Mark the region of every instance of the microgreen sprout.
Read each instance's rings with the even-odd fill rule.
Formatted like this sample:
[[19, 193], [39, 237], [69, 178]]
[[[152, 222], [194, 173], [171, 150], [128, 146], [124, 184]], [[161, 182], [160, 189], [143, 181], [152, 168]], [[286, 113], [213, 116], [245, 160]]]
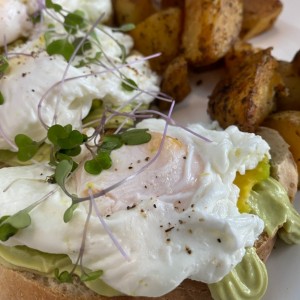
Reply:
[[18, 134], [15, 138], [15, 144], [17, 145], [18, 149], [18, 151], [17, 156], [20, 161], [25, 161], [29, 160], [34, 157], [34, 156], [37, 152], [41, 143], [39, 143], [34, 141], [29, 137], [23, 134]]

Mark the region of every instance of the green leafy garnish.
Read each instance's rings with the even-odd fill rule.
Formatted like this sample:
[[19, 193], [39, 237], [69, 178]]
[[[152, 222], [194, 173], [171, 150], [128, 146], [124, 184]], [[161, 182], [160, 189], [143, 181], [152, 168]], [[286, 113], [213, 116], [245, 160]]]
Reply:
[[0, 240], [3, 241], [7, 241], [9, 238], [17, 233], [19, 229], [23, 229], [27, 227], [31, 224], [31, 219], [28, 212], [26, 210], [22, 210], [11, 216], [3, 216], [0, 220]]
[[[79, 49], [78, 48], [77, 55], [83, 55], [84, 53], [85, 52], [91, 49], [92, 47], [92, 45], [90, 41], [89, 40], [85, 40]], [[76, 38], [73, 42], [74, 49], [81, 43], [82, 39], [83, 38]]]
[[64, 25], [65, 30], [70, 33], [73, 34], [74, 34], [77, 32], [78, 28], [82, 28], [85, 26], [85, 22], [84, 18], [81, 14], [76, 11], [68, 14], [65, 16]]
[[101, 145], [101, 149], [104, 151], [111, 151], [120, 148], [123, 144], [123, 142], [120, 135], [114, 134], [116, 135], [109, 135], [104, 137], [103, 142]]
[[54, 271], [55, 278], [61, 283], [72, 283], [73, 281], [72, 274], [70, 272], [66, 271], [64, 271], [60, 273], [58, 268], [57, 267]]
[[18, 134], [15, 138], [15, 142], [18, 148], [18, 151], [17, 156], [20, 161], [27, 161], [31, 159], [37, 152], [40, 144], [34, 141], [29, 137], [23, 134]]
[[2, 94], [0, 90], [0, 105], [3, 105], [5, 101], [4, 98], [3, 94]]
[[111, 167], [112, 163], [109, 152], [99, 151], [96, 157], [91, 160], [87, 160], [85, 163], [84, 167], [87, 172], [91, 174], [96, 175], [100, 174], [102, 170], [108, 169]]
[[128, 78], [124, 78], [121, 84], [122, 88], [126, 91], [132, 92], [133, 91], [137, 88], [138, 88], [137, 84], [132, 79]]
[[72, 203], [70, 207], [65, 211], [63, 219], [65, 223], [68, 223], [72, 218], [74, 214], [74, 212], [78, 206], [78, 203]]
[[72, 43], [71, 43], [66, 39], [59, 39], [53, 41], [46, 46], [46, 50], [49, 55], [53, 55], [56, 54], [61, 55], [68, 61], [69, 61], [75, 49]]
[[87, 274], [87, 273], [82, 274], [80, 278], [80, 280], [84, 282], [89, 281], [95, 280], [99, 278], [99, 277], [103, 275], [103, 271], [101, 270], [97, 271], [91, 272]]
[[62, 161], [58, 163], [57, 167], [56, 167], [54, 176], [57, 184], [65, 191], [65, 182], [66, 178], [70, 175], [71, 172], [73, 167], [73, 163], [68, 160], [62, 160]]
[[81, 133], [77, 130], [73, 130], [71, 125], [62, 126], [57, 124], [50, 127], [48, 131], [47, 136], [49, 140], [54, 146], [54, 152], [52, 156], [51, 163], [52, 165], [56, 165], [59, 162], [63, 160], [68, 160], [73, 162], [73, 169], [78, 165], [74, 163], [71, 157], [80, 154], [81, 150], [81, 145], [87, 140], [87, 136]]
[[121, 137], [123, 142], [127, 145], [137, 145], [146, 143], [150, 141], [151, 139], [151, 134], [147, 133], [148, 129], [134, 129], [126, 131], [121, 135]]
[[63, 9], [61, 5], [57, 4], [52, 2], [52, 0], [46, 0], [45, 2], [46, 8], [53, 9], [57, 12], [59, 12]]

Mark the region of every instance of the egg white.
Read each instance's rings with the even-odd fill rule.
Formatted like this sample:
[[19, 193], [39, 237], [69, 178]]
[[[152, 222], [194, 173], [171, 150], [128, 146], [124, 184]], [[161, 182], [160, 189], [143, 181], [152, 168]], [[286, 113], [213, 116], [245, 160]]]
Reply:
[[[236, 206], [239, 190], [233, 183], [237, 171], [243, 173], [248, 169], [252, 169], [268, 154], [269, 146], [259, 137], [252, 134], [241, 132], [233, 126], [224, 131], [217, 129], [214, 123], [209, 129], [197, 123], [189, 128], [211, 140], [209, 143], [175, 126], [169, 126], [163, 150], [157, 160], [142, 173], [109, 192], [96, 200], [98, 209], [129, 259], [122, 255], [101, 225], [94, 211], [89, 224], [83, 261], [84, 266], [92, 270], [103, 270], [102, 279], [108, 284], [123, 293], [136, 296], [160, 296], [175, 288], [186, 278], [212, 283], [220, 280], [241, 260], [245, 252], [245, 247], [252, 246], [264, 227], [263, 221], [253, 214], [240, 214]], [[45, 252], [56, 253], [67, 253], [75, 263], [79, 251], [84, 223], [87, 216], [88, 202], [81, 203], [72, 220], [67, 224], [63, 222], [63, 215], [71, 202], [58, 187], [56, 193], [31, 212], [32, 224], [9, 239], [7, 245], [25, 245]], [[149, 143], [136, 146], [124, 146], [112, 152], [113, 166], [108, 170], [104, 170], [99, 176], [92, 176], [84, 172], [81, 165], [69, 183], [68, 190], [79, 195], [86, 195], [89, 188], [97, 192], [133, 174], [155, 156], [164, 127], [164, 121], [151, 119], [139, 123], [138, 128], [148, 128], [153, 136]], [[57, 187], [48, 183], [31, 180], [44, 178], [53, 172], [43, 164], [24, 167], [14, 167], [0, 170], [0, 187], [1, 215], [12, 214], [25, 207]], [[10, 188], [3, 192], [9, 184]]]

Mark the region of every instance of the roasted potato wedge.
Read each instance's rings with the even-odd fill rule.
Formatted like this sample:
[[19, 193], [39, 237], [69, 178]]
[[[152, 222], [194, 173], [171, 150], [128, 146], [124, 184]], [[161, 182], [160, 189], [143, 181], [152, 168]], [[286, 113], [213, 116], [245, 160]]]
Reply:
[[[298, 171], [300, 173], [300, 111], [282, 111], [270, 115], [263, 123], [263, 126], [269, 127], [277, 130], [284, 139], [290, 146], [290, 150], [293, 155], [295, 161], [297, 165]], [[298, 182], [298, 187], [300, 187], [300, 182]]]
[[184, 24], [182, 42], [182, 50], [189, 64], [196, 66], [206, 66], [214, 63], [224, 56], [237, 39], [241, 28], [243, 5], [242, 0], [217, 0], [213, 1], [209, 0], [185, 0], [184, 17]]
[[115, 20], [118, 25], [120, 25], [128, 23], [138, 24], [152, 14], [156, 12], [155, 8], [153, 4], [152, 0], [114, 0], [113, 3]]
[[[183, 56], [177, 56], [174, 60], [170, 62], [162, 76], [161, 91], [172, 97], [177, 103], [180, 102], [190, 93], [191, 89], [190, 83], [188, 75], [188, 66], [186, 61]], [[169, 103], [164, 101], [160, 101], [158, 106], [162, 109], [166, 109], [169, 107]]]
[[255, 36], [256, 36], [272, 27], [277, 18], [281, 12], [283, 8], [283, 6], [280, 0], [263, 0], [265, 1], [257, 0], [243, 0], [244, 7], [243, 14], [243, 20], [241, 32], [240, 36], [243, 40], [247, 40]]
[[286, 89], [286, 93], [282, 93], [277, 96], [277, 111], [286, 110], [300, 110], [300, 75], [298, 75], [292, 63], [287, 62], [283, 61], [279, 61], [278, 66], [278, 71], [282, 78]]
[[130, 32], [130, 33], [134, 40], [135, 44], [135, 49], [139, 51], [145, 55], [149, 55], [160, 52], [161, 56], [150, 61], [151, 67], [159, 73], [162, 73], [166, 68], [170, 61], [172, 61], [177, 55], [179, 51], [181, 28], [181, 8], [174, 7], [165, 10], [159, 11], [138, 24], [135, 29]]
[[253, 54], [249, 56], [237, 68], [236, 64], [232, 70], [227, 72], [227, 76], [218, 83], [214, 89], [209, 99], [208, 108], [208, 112], [212, 119], [217, 120], [222, 127], [226, 127], [230, 125], [237, 125], [242, 131], [254, 132], [263, 121], [275, 108], [275, 101], [274, 96], [278, 87], [281, 86], [281, 81], [277, 71], [277, 61], [271, 56], [271, 49], [266, 49]]

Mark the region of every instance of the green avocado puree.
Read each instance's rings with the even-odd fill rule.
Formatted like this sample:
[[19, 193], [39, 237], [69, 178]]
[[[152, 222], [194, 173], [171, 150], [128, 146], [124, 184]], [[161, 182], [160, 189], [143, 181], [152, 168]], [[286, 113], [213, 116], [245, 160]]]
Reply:
[[[57, 267], [60, 272], [65, 271], [69, 272], [73, 269], [73, 265], [70, 259], [67, 255], [61, 254], [52, 254], [41, 252], [40, 251], [23, 246], [8, 247], [6, 246], [0, 245], [0, 261], [2, 265], [9, 267], [13, 269], [19, 269], [36, 273], [45, 276], [54, 277], [54, 271]], [[106, 284], [100, 279], [95, 279], [97, 280], [83, 282], [88, 288], [101, 295], [110, 297], [115, 296], [121, 295], [120, 293], [112, 288]], [[81, 273], [79, 269], [74, 271], [79, 277]], [[90, 270], [86, 270], [87, 272]]]
[[[273, 236], [277, 229], [280, 228], [278, 232], [281, 239], [288, 243], [300, 243], [300, 216], [291, 204], [287, 195], [283, 187], [275, 180], [270, 177], [254, 186], [251, 192], [247, 203], [251, 208], [251, 213], [258, 215], [265, 222], [265, 231], [269, 236]], [[265, 265], [259, 258], [256, 253], [255, 248], [248, 248], [242, 261], [228, 274], [221, 281], [208, 285], [212, 295], [215, 300], [244, 300], [249, 299], [256, 300], [261, 299], [267, 288], [268, 279]], [[73, 267], [72, 263], [67, 255], [53, 254], [44, 253], [24, 246], [9, 247], [0, 245], [0, 262], [8, 267], [22, 269], [35, 272], [47, 276], [54, 276], [54, 269], [59, 268], [60, 272], [65, 270], [70, 272]], [[116, 296], [121, 294], [107, 285], [100, 279], [85, 282], [86, 286], [100, 295], [109, 296]], [[76, 273], [80, 276], [80, 270]]]

